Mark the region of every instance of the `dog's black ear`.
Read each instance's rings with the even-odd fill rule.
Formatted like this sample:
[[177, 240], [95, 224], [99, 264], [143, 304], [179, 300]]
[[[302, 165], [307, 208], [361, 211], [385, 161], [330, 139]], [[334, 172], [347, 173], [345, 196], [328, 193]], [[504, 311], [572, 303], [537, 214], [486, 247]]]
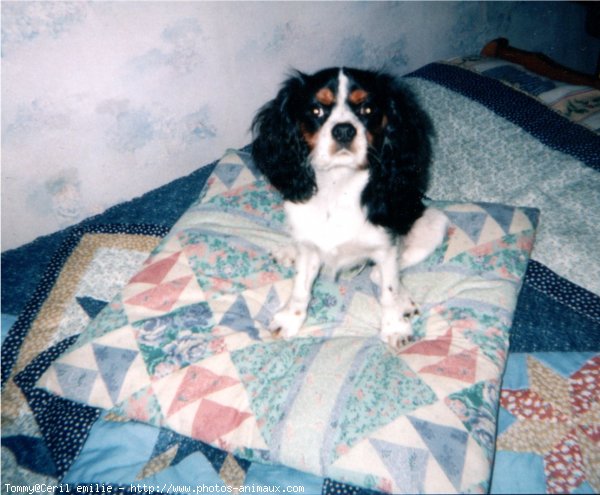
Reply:
[[397, 234], [403, 235], [407, 233], [416, 219], [421, 216], [425, 208], [422, 199], [427, 186], [429, 164], [432, 156], [431, 140], [434, 130], [430, 119], [418, 104], [414, 94], [388, 74], [378, 74], [378, 94], [383, 95], [384, 123], [383, 132], [369, 149], [369, 181], [362, 194], [362, 203], [367, 209], [368, 218], [372, 223], [384, 226]]
[[285, 82], [275, 99], [269, 102], [261, 108], [253, 120], [252, 127], [253, 134], [252, 155], [257, 166], [275, 188], [281, 193], [285, 200], [296, 202], [302, 202], [308, 200], [316, 191], [316, 180], [314, 171], [308, 160], [309, 151], [308, 146], [301, 133], [298, 120], [301, 103], [297, 100], [301, 94], [304, 83], [304, 75], [297, 72]]

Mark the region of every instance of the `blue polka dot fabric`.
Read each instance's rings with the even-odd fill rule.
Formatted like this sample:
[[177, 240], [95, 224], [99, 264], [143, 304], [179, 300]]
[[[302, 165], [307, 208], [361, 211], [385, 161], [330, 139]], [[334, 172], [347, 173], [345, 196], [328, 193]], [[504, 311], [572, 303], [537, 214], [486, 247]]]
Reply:
[[544, 265], [534, 260], [530, 260], [517, 305], [511, 331], [510, 346], [511, 352], [576, 352], [600, 352], [600, 297], [560, 276]]
[[[533, 287], [545, 293], [557, 302], [566, 306], [586, 317], [600, 324], [600, 297], [565, 279], [559, 276], [539, 262], [532, 260], [528, 266], [527, 279], [528, 283]], [[600, 334], [599, 337], [599, 346], [600, 344]]]
[[342, 483], [329, 479], [325, 479], [323, 485], [322, 495], [377, 495], [379, 492], [372, 491], [364, 488], [361, 488]]

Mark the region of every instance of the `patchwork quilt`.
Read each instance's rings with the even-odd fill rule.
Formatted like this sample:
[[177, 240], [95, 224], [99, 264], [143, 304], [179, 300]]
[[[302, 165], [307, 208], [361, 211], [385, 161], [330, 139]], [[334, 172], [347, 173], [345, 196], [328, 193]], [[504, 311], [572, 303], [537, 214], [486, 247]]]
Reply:
[[421, 307], [421, 315], [414, 323], [417, 340], [397, 353], [378, 339], [378, 293], [367, 266], [343, 274], [337, 282], [323, 275], [317, 279], [307, 322], [299, 337], [286, 342], [274, 338], [266, 329], [271, 318], [290, 292], [292, 271], [275, 263], [269, 253], [288, 242], [280, 196], [263, 180], [246, 152], [231, 151], [218, 163], [203, 192], [118, 295], [99, 314], [66, 353], [53, 362], [37, 384], [59, 396], [108, 410], [110, 414], [170, 429], [177, 434], [196, 439], [251, 461], [283, 465], [317, 475], [384, 492], [456, 492], [487, 491], [493, 454], [501, 376], [508, 352], [508, 335], [517, 296], [533, 244], [538, 211], [486, 203], [434, 202], [449, 218], [451, 225], [446, 241], [427, 260], [403, 273], [403, 281]]

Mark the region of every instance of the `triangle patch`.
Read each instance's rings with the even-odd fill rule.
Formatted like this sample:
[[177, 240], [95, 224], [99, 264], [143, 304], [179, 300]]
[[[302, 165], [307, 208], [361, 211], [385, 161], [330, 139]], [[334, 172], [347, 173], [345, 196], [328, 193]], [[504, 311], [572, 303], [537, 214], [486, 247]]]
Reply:
[[82, 297], [76, 297], [77, 302], [80, 306], [91, 319], [95, 318], [103, 309], [107, 306], [108, 302], [96, 299], [88, 296]]
[[371, 439], [370, 442], [394, 479], [400, 493], [425, 493], [424, 482], [426, 475], [429, 452], [425, 449], [408, 447], [400, 445], [393, 444], [383, 440]]
[[171, 310], [173, 306], [177, 303], [180, 295], [185, 289], [193, 276], [185, 276], [175, 280], [162, 284], [142, 292], [126, 300], [124, 303], [135, 306], [141, 306], [153, 310], [167, 312]]
[[272, 318], [273, 314], [277, 311], [281, 304], [281, 302], [277, 292], [274, 287], [271, 287], [267, 295], [266, 300], [264, 304], [256, 315], [255, 320], [259, 322], [264, 328], [267, 328]]
[[232, 386], [240, 382], [228, 376], [220, 376], [207, 369], [195, 366], [189, 366], [174, 398], [171, 404], [167, 415], [169, 416], [195, 401], [212, 393]]
[[448, 356], [449, 351], [452, 341], [452, 329], [450, 328], [444, 335], [432, 340], [420, 340], [399, 352], [402, 354], [416, 354], [428, 356]]
[[59, 384], [62, 390], [63, 395], [68, 398], [79, 401], [87, 401], [96, 379], [98, 372], [94, 370], [87, 369], [57, 362], [53, 366]]
[[194, 438], [210, 443], [214, 442], [221, 437], [234, 430], [244, 422], [251, 414], [247, 412], [243, 412], [231, 407], [219, 404], [210, 400], [205, 399], [201, 401], [193, 421], [191, 435]]
[[421, 420], [408, 415], [410, 421], [425, 443], [433, 456], [457, 491], [461, 491], [461, 483], [467, 447], [468, 436], [467, 432], [443, 425]]
[[219, 163], [219, 165], [214, 169], [214, 173], [226, 186], [229, 190], [233, 186], [240, 173], [243, 168], [243, 165], [231, 163]]
[[530, 224], [530, 226], [526, 229], [531, 229], [535, 228], [538, 224], [539, 218], [540, 213], [539, 210], [531, 208], [526, 208], [522, 209], [516, 210], [524, 214], [527, 218]]
[[477, 347], [470, 350], [451, 355], [436, 363], [423, 368], [418, 372], [423, 373], [428, 373], [451, 378], [470, 383], [475, 381], [477, 365]]
[[525, 209], [526, 210], [517, 209], [513, 217], [513, 221], [510, 227], [509, 233], [519, 233], [524, 231], [533, 229], [537, 222], [537, 210]]
[[506, 235], [506, 233], [503, 229], [491, 216], [487, 216], [486, 222], [484, 224], [480, 232], [478, 242], [478, 247], [494, 241], [500, 239]]
[[256, 166], [252, 158], [251, 153], [238, 152], [237, 155], [242, 161], [249, 171], [253, 174], [255, 179], [260, 179], [265, 177]]
[[446, 214], [454, 225], [465, 233], [473, 243], [477, 243], [482, 229], [488, 217], [487, 213], [476, 211], [445, 211]]
[[163, 419], [162, 410], [160, 404], [157, 399], [152, 384], [139, 390], [132, 394], [119, 404], [113, 407], [110, 411], [118, 415], [142, 422], [145, 422], [155, 426], [161, 426]]
[[513, 220], [515, 209], [512, 207], [507, 206], [498, 204], [487, 204], [479, 204], [480, 207], [486, 211], [488, 215], [492, 217], [505, 234], [509, 233]]
[[128, 371], [138, 352], [131, 350], [107, 346], [94, 343], [92, 345], [98, 368], [111, 398], [114, 404], [118, 401], [120, 391]]
[[164, 280], [166, 276], [179, 259], [180, 252], [177, 252], [166, 258], [164, 258], [149, 265], [136, 274], [130, 281], [130, 283], [146, 283], [158, 285]]
[[236, 331], [247, 333], [253, 340], [258, 340], [259, 334], [244, 298], [241, 294], [223, 316], [219, 324], [221, 326], [226, 326]]
[[453, 226], [451, 229], [451, 233], [448, 245], [444, 257], [444, 264], [455, 257], [471, 249], [476, 245], [466, 233], [461, 229]]

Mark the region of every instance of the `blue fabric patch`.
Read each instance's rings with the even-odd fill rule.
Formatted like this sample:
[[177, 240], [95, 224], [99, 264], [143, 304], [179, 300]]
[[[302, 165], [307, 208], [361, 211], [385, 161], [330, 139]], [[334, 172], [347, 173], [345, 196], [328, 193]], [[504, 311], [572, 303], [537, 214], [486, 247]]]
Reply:
[[[82, 450], [63, 479], [63, 483], [73, 483], [87, 481], [110, 480], [111, 483], [124, 483], [137, 482], [136, 478], [149, 458], [157, 438], [159, 430], [151, 426], [136, 422], [118, 423], [109, 421], [97, 420], [91, 429], [87, 440]], [[127, 437], [126, 443], [122, 440]]]
[[509, 353], [502, 382], [502, 388], [512, 390], [520, 390], [529, 388], [529, 381], [527, 373], [527, 364], [526, 362], [527, 354], [517, 353]]
[[[155, 474], [144, 478], [139, 478], [146, 464], [157, 455], [156, 444], [161, 441], [161, 434], [164, 430], [149, 425], [131, 421], [125, 423], [108, 421], [101, 418], [93, 426], [87, 441], [79, 455], [64, 478], [62, 483], [76, 483], [85, 480], [100, 480], [115, 485], [146, 484], [160, 487], [173, 485], [194, 487], [203, 485], [225, 487], [224, 483], [213, 465], [201, 451], [190, 452], [185, 457], [178, 459], [176, 455], [170, 466]], [[125, 443], [122, 438], [128, 438]]]
[[477, 243], [484, 225], [488, 217], [486, 213], [480, 212], [454, 212], [450, 211], [445, 213], [453, 224], [459, 227], [462, 231], [466, 233], [473, 242]]
[[104, 308], [108, 303], [108, 302], [95, 299], [91, 297], [77, 297], [76, 299], [81, 307], [91, 319], [95, 318]]
[[243, 170], [243, 166], [239, 164], [230, 164], [222, 163], [217, 167], [215, 169], [215, 175], [230, 189], [242, 170]]
[[238, 332], [245, 332], [254, 340], [259, 340], [259, 336], [258, 331], [255, 326], [254, 321], [247, 306], [244, 298], [240, 295], [225, 314], [218, 325], [227, 326]]
[[57, 363], [56, 369], [56, 373], [58, 381], [67, 398], [71, 398], [76, 401], [79, 397], [89, 397], [96, 378], [98, 373], [97, 371], [93, 370], [84, 369], [67, 364]]
[[503, 408], [499, 406], [497, 425], [497, 435], [504, 433], [511, 425], [517, 421], [517, 418]]
[[2, 313], [1, 318], [1, 341], [3, 345], [5, 339], [9, 332], [12, 326], [16, 322], [17, 317], [7, 314]]
[[592, 494], [596, 493], [592, 486], [591, 486], [587, 481], [583, 483], [572, 492], [574, 494]]
[[466, 447], [468, 436], [466, 432], [450, 427], [422, 420], [409, 416], [408, 418], [427, 446], [436, 460], [455, 487], [459, 487], [463, 471], [465, 461]]
[[123, 349], [97, 344], [92, 345], [99, 369], [113, 403], [116, 403], [126, 375], [133, 361], [139, 352], [127, 349]]
[[543, 458], [539, 455], [527, 453], [517, 453], [502, 451], [496, 453], [491, 483], [490, 493], [546, 493], [546, 483], [544, 472]]
[[[392, 471], [397, 485], [402, 487], [408, 493], [424, 493], [424, 481], [426, 478], [429, 453], [426, 449], [407, 447], [390, 443], [383, 440], [378, 440], [372, 439], [371, 444], [375, 448], [386, 467]], [[399, 469], [399, 466], [405, 466], [410, 465], [412, 469], [408, 470], [404, 469]]]
[[[504, 205], [489, 203], [481, 203], [480, 205], [498, 224], [506, 234], [509, 233], [515, 213], [514, 208]], [[537, 210], [533, 217], [531, 215], [526, 209], [525, 213], [531, 221], [532, 225], [536, 225], [538, 220], [537, 215], [538, 217]]]
[[594, 352], [550, 352], [548, 353], [537, 353], [533, 354], [533, 357], [549, 367], [555, 372], [559, 374], [564, 378], [568, 378], [582, 367], [586, 362], [598, 354]]

